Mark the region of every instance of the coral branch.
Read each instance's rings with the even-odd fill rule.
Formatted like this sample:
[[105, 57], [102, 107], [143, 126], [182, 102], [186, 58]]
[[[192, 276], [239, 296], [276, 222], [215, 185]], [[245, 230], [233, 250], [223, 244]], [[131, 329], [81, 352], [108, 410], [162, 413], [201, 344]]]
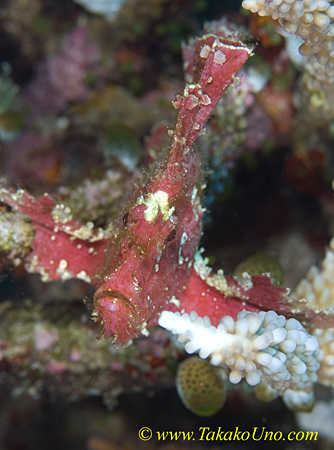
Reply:
[[319, 326], [326, 329], [334, 326], [334, 313], [310, 307], [308, 302], [300, 297], [296, 299], [289, 296], [290, 289], [273, 284], [271, 278], [267, 275], [261, 275], [251, 276], [245, 272], [242, 276], [225, 276], [221, 270], [216, 274], [212, 274], [210, 268], [197, 252], [194, 267], [188, 279], [187, 284], [175, 301], [166, 309], [172, 311], [179, 311], [189, 313], [195, 310], [201, 317], [208, 316], [215, 327], [221, 318], [229, 314], [235, 320], [239, 312], [246, 310], [252, 312], [275, 310], [279, 314], [299, 320], [309, 329]]
[[159, 324], [174, 334], [179, 334], [179, 342], [186, 342], [185, 349], [189, 354], [199, 351], [199, 356], [204, 359], [210, 356], [211, 364], [228, 368], [230, 382], [237, 385], [244, 376], [249, 385], [255, 386], [260, 383], [273, 395], [282, 395], [287, 406], [293, 410], [311, 411], [314, 400], [312, 386], [317, 379], [316, 372], [320, 366], [316, 358], [318, 351], [318, 343], [315, 337], [310, 335], [297, 320], [293, 318], [288, 320], [283, 316], [278, 316], [274, 311], [254, 313], [244, 311], [239, 313], [235, 321], [229, 316], [224, 316], [216, 327], [212, 326], [208, 317], [200, 318], [195, 311], [184, 315], [164, 311], [159, 318]]
[[93, 224], [82, 225], [71, 217], [71, 212], [61, 205], [57, 205], [47, 194], [37, 199], [22, 189], [17, 191], [0, 188], [0, 200], [10, 206], [14, 210], [31, 218], [31, 225], [36, 234], [31, 245], [33, 249], [24, 260], [27, 271], [31, 273], [39, 273], [44, 281], [48, 281], [60, 279], [80, 278], [87, 282], [94, 284], [95, 274], [102, 268], [104, 257], [104, 251], [108, 242], [102, 230], [98, 233], [93, 231]]

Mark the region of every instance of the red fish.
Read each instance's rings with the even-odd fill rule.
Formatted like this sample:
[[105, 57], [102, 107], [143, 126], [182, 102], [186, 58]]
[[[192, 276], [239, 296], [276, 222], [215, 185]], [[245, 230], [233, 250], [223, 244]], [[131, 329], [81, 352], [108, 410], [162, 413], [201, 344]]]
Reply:
[[179, 111], [175, 129], [169, 131], [172, 141], [168, 154], [163, 162], [148, 175], [146, 184], [136, 189], [132, 196], [128, 206], [124, 211], [108, 248], [106, 262], [94, 298], [94, 316], [102, 325], [104, 337], [111, 337], [118, 342], [125, 342], [142, 332], [146, 333], [147, 328], [156, 322], [160, 312], [181, 295], [186, 286], [193, 269], [193, 261], [201, 235], [201, 219], [203, 212], [201, 201], [203, 185], [200, 157], [193, 145], [196, 138], [225, 90], [252, 51], [239, 41], [232, 41], [209, 33], [185, 48], [185, 57], [187, 61], [187, 72], [192, 78], [174, 104]]

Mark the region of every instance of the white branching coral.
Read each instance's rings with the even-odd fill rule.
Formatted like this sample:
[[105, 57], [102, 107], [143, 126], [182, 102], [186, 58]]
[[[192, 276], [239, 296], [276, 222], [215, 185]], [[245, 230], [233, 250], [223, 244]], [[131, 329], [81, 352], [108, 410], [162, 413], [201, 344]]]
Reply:
[[312, 385], [317, 379], [316, 372], [320, 366], [316, 358], [318, 351], [318, 343], [316, 338], [310, 335], [298, 321], [292, 318], [288, 320], [283, 316], [279, 316], [274, 311], [254, 313], [244, 311], [239, 313], [235, 322], [230, 316], [223, 317], [217, 327], [212, 326], [209, 317], [200, 318], [194, 311], [190, 315], [163, 311], [159, 319], [159, 325], [177, 335], [180, 342], [186, 342], [185, 350], [189, 353], [199, 352], [199, 356], [204, 359], [210, 357], [211, 364], [228, 368], [230, 382], [237, 385], [244, 377], [250, 386], [262, 384], [275, 395], [282, 395], [285, 402], [290, 409], [310, 409], [313, 399]]
[[[294, 295], [297, 298], [304, 298], [307, 302], [309, 307], [316, 311], [323, 311], [327, 313], [334, 313], [334, 236], [330, 242], [320, 269], [316, 266], [311, 266], [305, 279], [302, 279], [296, 288]], [[319, 354], [318, 359], [320, 362], [320, 368], [318, 372], [318, 376], [319, 382], [325, 385], [334, 385], [334, 328], [324, 329], [315, 328], [312, 333], [317, 337], [319, 344]]]
[[334, 238], [332, 238], [329, 244], [329, 248], [326, 250], [325, 259], [323, 260], [321, 269], [314, 265], [310, 267], [306, 277], [300, 281], [295, 290], [295, 296], [298, 298], [305, 298], [311, 308], [317, 311], [323, 310], [327, 311], [334, 312]]
[[242, 6], [247, 9], [262, 16], [270, 16], [274, 19], [278, 19], [281, 25], [287, 33], [299, 36], [303, 41], [299, 49], [300, 53], [305, 56], [303, 64], [305, 69], [305, 73], [303, 79], [308, 91], [312, 92], [311, 100], [315, 106], [325, 106], [325, 111], [329, 112], [332, 118], [333, 112], [328, 103], [333, 101], [334, 67], [334, 6], [332, 1], [322, 0], [244, 0]]
[[[244, 0], [242, 6], [247, 9], [262, 16], [271, 15], [273, 19], [278, 19], [285, 31], [300, 36], [304, 41], [300, 48], [301, 54], [305, 56], [316, 55], [316, 59], [319, 64], [326, 65], [330, 59], [334, 59], [334, 41], [333, 37], [334, 33], [334, 25], [332, 20], [334, 16], [334, 7], [326, 0], [298, 0], [294, 1], [288, 0]], [[332, 60], [328, 67], [333, 70]]]
[[318, 328], [313, 331], [313, 334], [317, 339], [319, 343], [319, 352], [318, 359], [320, 363], [320, 368], [318, 371], [318, 382], [327, 386], [334, 386], [334, 328], [326, 329], [320, 329]]

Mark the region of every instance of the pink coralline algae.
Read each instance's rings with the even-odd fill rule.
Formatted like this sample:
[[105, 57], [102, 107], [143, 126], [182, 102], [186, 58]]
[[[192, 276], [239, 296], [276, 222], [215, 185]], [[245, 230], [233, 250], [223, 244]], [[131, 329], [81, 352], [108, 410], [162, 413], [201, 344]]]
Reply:
[[56, 114], [60, 112], [68, 102], [79, 102], [85, 100], [89, 92], [89, 88], [85, 82], [85, 77], [88, 72], [98, 68], [99, 55], [98, 48], [94, 43], [89, 42], [86, 28], [78, 28], [71, 32], [67, 37], [59, 53], [40, 65], [36, 77], [26, 89], [26, 99], [28, 106], [31, 110], [34, 117], [46, 114]]
[[49, 329], [39, 322], [35, 327], [34, 337], [36, 350], [40, 350], [40, 351], [48, 349], [51, 346], [57, 342], [59, 337], [57, 332]]
[[54, 145], [50, 136], [29, 133], [24, 133], [16, 140], [3, 145], [2, 149], [3, 159], [2, 163], [8, 177], [12, 183], [17, 183], [24, 179], [26, 185], [44, 185], [53, 181], [57, 175], [57, 171], [61, 164], [62, 151], [58, 147]]
[[54, 360], [49, 362], [46, 368], [48, 373], [53, 374], [62, 374], [66, 369], [66, 364], [65, 362], [57, 361]]
[[[22, 190], [15, 192], [2, 188], [0, 192], [1, 201], [9, 205], [15, 210], [30, 217], [35, 234], [31, 253], [23, 259], [28, 272], [40, 273], [44, 281], [61, 279], [80, 278], [96, 287], [92, 317], [101, 324], [104, 338], [110, 337], [119, 343], [128, 341], [141, 333], [146, 335], [148, 327], [155, 325], [162, 310], [196, 311], [199, 315], [208, 315], [215, 325], [225, 314], [235, 318], [241, 310], [257, 311], [273, 309], [279, 313], [287, 315], [297, 306], [287, 297], [288, 289], [274, 286], [268, 276], [253, 276], [248, 280], [209, 274], [210, 270], [201, 262], [197, 252], [201, 233], [203, 182], [200, 156], [193, 144], [222, 95], [251, 53], [251, 49], [237, 39], [235, 33], [230, 38], [222, 28], [215, 24], [215, 35], [210, 32], [184, 48], [184, 56], [187, 82], [183, 94], [177, 97], [173, 107], [179, 110], [175, 128], [167, 132], [172, 141], [165, 159], [147, 175], [147, 181], [134, 188], [127, 203], [119, 213], [119, 218], [110, 233], [100, 229], [95, 231], [93, 223], [81, 224], [74, 219], [69, 208], [55, 203], [47, 194], [37, 199]], [[298, 310], [304, 318], [311, 312], [299, 304]]]
[[271, 124], [267, 114], [261, 106], [257, 104], [250, 111], [248, 115], [249, 121], [248, 120], [246, 145], [248, 149], [255, 151], [259, 148], [262, 143], [270, 136], [270, 126]]

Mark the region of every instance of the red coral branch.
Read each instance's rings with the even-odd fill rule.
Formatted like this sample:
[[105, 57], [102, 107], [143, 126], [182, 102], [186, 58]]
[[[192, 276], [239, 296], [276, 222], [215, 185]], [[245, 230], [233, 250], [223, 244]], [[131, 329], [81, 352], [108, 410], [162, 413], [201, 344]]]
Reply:
[[217, 326], [222, 317], [229, 315], [235, 319], [239, 312], [246, 309], [250, 311], [254, 311], [258, 312], [262, 309], [252, 305], [245, 304], [245, 300], [236, 296], [228, 295], [223, 294], [215, 288], [207, 284], [206, 281], [201, 278], [193, 268], [188, 281], [187, 285], [179, 297], [179, 307], [174, 305], [169, 307], [168, 309], [173, 311], [180, 310], [189, 314], [190, 312], [195, 311], [201, 317], [208, 316], [214, 326]]
[[249, 287], [245, 287], [238, 279], [231, 276], [225, 276], [226, 286], [225, 291], [222, 292], [213, 287], [200, 277], [198, 273], [193, 269], [188, 279], [186, 287], [182, 291], [177, 301], [170, 304], [167, 309], [173, 311], [180, 311], [188, 313], [195, 310], [200, 317], [208, 316], [214, 326], [217, 326], [221, 318], [228, 315], [235, 319], [240, 311], [245, 310], [255, 312], [272, 310], [287, 317], [294, 317], [309, 329], [316, 328], [330, 328], [334, 326], [334, 314], [322, 311], [315, 311], [310, 308], [305, 300], [295, 300], [288, 296], [289, 292], [288, 288], [273, 285], [269, 276], [265, 275], [257, 276], [252, 276], [249, 280]]
[[[248, 287], [242, 286], [235, 277], [229, 276], [225, 277], [226, 286], [223, 292], [210, 285], [210, 280], [207, 282], [200, 277], [193, 268], [185, 290], [183, 290], [179, 298], [181, 310], [188, 313], [195, 310], [200, 317], [208, 316], [215, 327], [223, 316], [228, 315], [235, 319], [239, 312], [245, 310], [257, 312], [263, 310], [274, 310], [278, 313], [288, 315], [291, 311], [291, 301], [287, 296], [289, 289], [276, 286], [271, 283], [270, 277], [266, 276], [254, 276], [250, 278]], [[175, 306], [170, 308], [175, 310]]]
[[57, 206], [48, 193], [37, 199], [24, 190], [16, 191], [0, 188], [0, 200], [31, 219], [31, 225], [35, 232], [35, 237], [32, 245], [33, 250], [25, 259], [25, 266], [28, 272], [41, 274], [43, 281], [48, 281], [60, 279], [80, 278], [90, 283], [94, 284], [97, 271], [102, 269], [104, 258], [104, 251], [108, 244], [108, 240], [102, 237], [98, 237], [97, 233], [73, 219], [68, 220], [70, 215]]

